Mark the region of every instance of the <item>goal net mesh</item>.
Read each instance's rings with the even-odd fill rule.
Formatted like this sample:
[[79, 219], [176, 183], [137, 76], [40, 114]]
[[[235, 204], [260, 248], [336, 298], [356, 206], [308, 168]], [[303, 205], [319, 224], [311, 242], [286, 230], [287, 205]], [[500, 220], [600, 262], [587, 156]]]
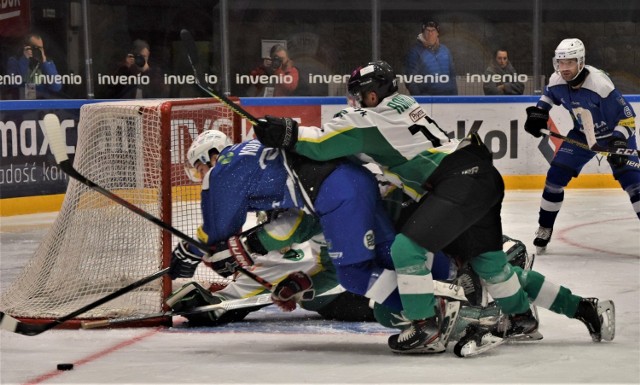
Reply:
[[[73, 164], [80, 174], [189, 236], [195, 237], [196, 229], [201, 223], [200, 204], [200, 185], [191, 181], [185, 171], [186, 153], [193, 139], [203, 130], [216, 129], [224, 132], [235, 142], [240, 141], [240, 120], [228, 107], [212, 99], [179, 99], [106, 102], [82, 105], [78, 127], [78, 137]], [[29, 319], [49, 319], [61, 317], [169, 265], [171, 251], [178, 239], [151, 222], [74, 179], [70, 179], [63, 204], [55, 221], [23, 270], [1, 298], [2, 311], [15, 317]], [[141, 315], [162, 311], [164, 302], [171, 290], [171, 280], [165, 276], [79, 316], [79, 320]], [[223, 279], [201, 264], [194, 279], [204, 284], [225, 283]]]

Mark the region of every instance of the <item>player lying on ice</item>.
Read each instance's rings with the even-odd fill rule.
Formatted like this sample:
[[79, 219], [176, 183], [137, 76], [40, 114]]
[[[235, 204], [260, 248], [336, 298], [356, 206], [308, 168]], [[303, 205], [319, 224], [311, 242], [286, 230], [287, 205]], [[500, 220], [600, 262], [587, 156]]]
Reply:
[[[347, 162], [322, 163], [304, 162], [299, 159], [295, 164], [301, 179], [311, 182], [312, 200], [326, 236], [327, 229], [333, 230], [332, 247], [343, 243], [356, 249], [351, 255], [367, 255], [361, 262], [343, 265], [333, 260], [340, 283], [348, 290], [375, 300], [380, 308], [388, 307], [397, 311], [402, 310], [388, 247], [395, 237], [395, 233], [384, 210], [371, 210], [368, 205], [372, 202], [375, 209], [381, 205], [376, 179], [363, 167]], [[234, 263], [249, 266], [254, 262], [246, 255], [231, 255], [225, 240], [239, 232], [246, 219], [246, 212], [273, 208], [296, 208], [301, 206], [301, 190], [294, 188], [281, 151], [263, 147], [256, 140], [229, 147], [220, 146], [192, 162], [204, 176], [202, 196], [203, 224], [198, 234], [202, 241], [214, 246], [217, 251], [212, 255], [205, 258], [215, 270], [227, 275], [232, 273]], [[338, 227], [326, 227], [327, 203], [335, 199], [344, 199], [342, 192], [354, 197], [357, 188], [357, 199], [351, 199], [348, 203], [361, 218], [344, 218], [340, 219], [350, 223], [348, 235], [344, 238], [334, 233]], [[303, 293], [311, 288], [311, 281], [304, 273], [290, 275], [276, 286], [273, 296], [274, 301], [290, 307]], [[180, 243], [176, 249], [172, 263], [172, 276], [177, 277], [190, 277], [202, 258], [196, 251]], [[320, 176], [319, 180], [309, 180], [307, 175]], [[353, 236], [354, 230], [360, 231], [360, 237]], [[203, 135], [192, 146], [197, 146]], [[364, 242], [351, 242], [359, 238]], [[246, 244], [255, 244], [249, 239]]]
[[[340, 111], [333, 119], [319, 127], [300, 126], [291, 118], [266, 117], [254, 129], [257, 137], [265, 146], [289, 150], [292, 155], [303, 156], [319, 161], [333, 161], [347, 157], [358, 157], [361, 161], [376, 163], [392, 182], [418, 203], [416, 210], [390, 243], [392, 266], [369, 268], [358, 260], [360, 254], [337, 242], [350, 230], [354, 217], [373, 210], [375, 203], [362, 197], [368, 189], [365, 182], [358, 182], [358, 192], [341, 190], [339, 183], [327, 183], [332, 175], [323, 183], [321, 190], [328, 186], [332, 205], [326, 205], [319, 195], [314, 202], [341, 283], [348, 289], [370, 296], [378, 303], [388, 304], [391, 287], [402, 302], [395, 303], [410, 323], [401, 333], [390, 337], [389, 345], [394, 352], [419, 353], [439, 352], [444, 350], [441, 332], [444, 311], [440, 301], [436, 301], [431, 266], [433, 253], [441, 250], [469, 264], [480, 277], [488, 292], [505, 313], [513, 314], [511, 327], [506, 334], [516, 333], [531, 324], [530, 302], [584, 322], [594, 341], [611, 340], [614, 336], [614, 302], [576, 296], [569, 289], [548, 282], [543, 275], [534, 271], [523, 274], [523, 270], [508, 264], [502, 246], [501, 204], [504, 196], [504, 182], [492, 162], [492, 154], [475, 133], [460, 142], [452, 141], [411, 96], [399, 94], [395, 72], [387, 62], [376, 61], [355, 69], [348, 83], [348, 94], [354, 106]], [[352, 244], [362, 244], [354, 240], [364, 238], [351, 235]]]

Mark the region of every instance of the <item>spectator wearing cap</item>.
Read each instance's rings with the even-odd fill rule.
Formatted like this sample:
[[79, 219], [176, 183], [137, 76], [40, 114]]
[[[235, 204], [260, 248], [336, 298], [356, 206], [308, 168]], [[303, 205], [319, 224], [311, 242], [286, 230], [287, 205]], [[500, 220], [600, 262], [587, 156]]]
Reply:
[[453, 59], [450, 51], [445, 45], [440, 43], [440, 27], [438, 23], [434, 21], [426, 20], [422, 23], [422, 32], [417, 36], [417, 40], [408, 52], [405, 63], [405, 79], [407, 79], [407, 88], [412, 95], [457, 95], [457, 85]]

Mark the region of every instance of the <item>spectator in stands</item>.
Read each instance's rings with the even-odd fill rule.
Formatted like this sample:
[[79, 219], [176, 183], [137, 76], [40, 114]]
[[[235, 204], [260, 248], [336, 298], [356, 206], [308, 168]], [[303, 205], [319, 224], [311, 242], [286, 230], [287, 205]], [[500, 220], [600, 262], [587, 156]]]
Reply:
[[299, 73], [293, 62], [289, 57], [287, 49], [283, 45], [277, 44], [270, 49], [269, 58], [265, 58], [260, 66], [251, 71], [251, 76], [254, 77], [265, 75], [270, 76], [275, 75], [274, 80], [266, 84], [260, 83], [256, 85], [255, 96], [288, 96], [295, 95], [299, 82]]
[[450, 51], [445, 45], [440, 43], [439, 37], [440, 33], [440, 27], [438, 23], [434, 21], [425, 20], [422, 24], [422, 31], [417, 37], [417, 41], [410, 49], [406, 58], [405, 67], [405, 75], [407, 79], [407, 88], [412, 95], [458, 95], [455, 70], [452, 56]]
[[484, 83], [483, 88], [485, 95], [522, 95], [524, 90], [524, 83], [517, 81], [517, 74], [515, 69], [510, 62], [508, 58], [508, 53], [506, 49], [499, 49], [494, 52], [494, 57], [490, 65], [486, 69], [484, 73], [486, 79], [490, 79], [490, 81]]
[[117, 83], [112, 86], [109, 93], [112, 98], [136, 99], [147, 98], [158, 98], [167, 97], [169, 93], [168, 86], [164, 85], [163, 74], [159, 66], [150, 63], [150, 46], [146, 41], [138, 39], [133, 41], [131, 48], [116, 71]]
[[18, 56], [9, 58], [7, 64], [7, 73], [14, 76], [17, 81], [12, 86], [12, 90], [15, 98], [24, 99], [44, 99], [57, 97], [62, 88], [62, 84], [56, 76], [58, 72], [55, 64], [46, 54], [42, 37], [38, 34], [32, 33], [24, 37]]

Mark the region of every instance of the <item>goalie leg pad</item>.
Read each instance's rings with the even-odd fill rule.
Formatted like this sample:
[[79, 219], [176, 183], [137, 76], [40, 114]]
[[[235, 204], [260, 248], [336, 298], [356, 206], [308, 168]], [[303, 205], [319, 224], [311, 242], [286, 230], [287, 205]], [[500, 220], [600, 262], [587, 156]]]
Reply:
[[[171, 307], [174, 312], [182, 312], [187, 313], [191, 310], [203, 306], [223, 303], [222, 297], [212, 295], [207, 289], [195, 282], [191, 282], [184, 285], [173, 293], [166, 301], [167, 305]], [[232, 322], [242, 321], [250, 312], [259, 309], [266, 305], [262, 305], [248, 308], [229, 310], [222, 308], [210, 311], [187, 314], [183, 316], [188, 319], [191, 326], [220, 326]]]
[[441, 335], [440, 339], [445, 348], [447, 345], [451, 334], [455, 328], [456, 322], [459, 316], [461, 303], [455, 300], [450, 300], [440, 299], [445, 302], [445, 309], [443, 319], [441, 323]]

